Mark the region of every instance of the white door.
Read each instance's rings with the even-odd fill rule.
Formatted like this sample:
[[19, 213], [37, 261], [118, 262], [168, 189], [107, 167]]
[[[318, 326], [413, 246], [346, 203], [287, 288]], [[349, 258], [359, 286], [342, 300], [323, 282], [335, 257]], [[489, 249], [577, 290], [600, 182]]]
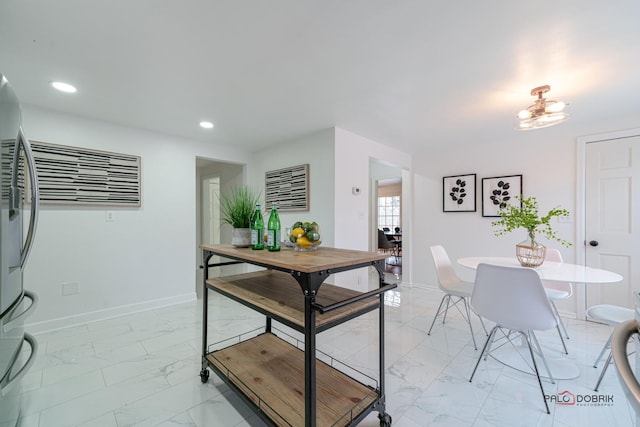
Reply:
[[203, 179], [202, 186], [202, 234], [201, 238], [202, 243], [211, 244], [216, 244], [220, 243], [220, 238], [219, 234], [220, 222], [219, 195], [219, 177], [215, 177], [213, 178], [207, 178]]
[[586, 307], [598, 304], [612, 304], [633, 308], [633, 294], [640, 291], [640, 230], [640, 136], [625, 137], [586, 143], [585, 172], [585, 260], [588, 266], [615, 271], [623, 276], [623, 281], [618, 283], [586, 286]]

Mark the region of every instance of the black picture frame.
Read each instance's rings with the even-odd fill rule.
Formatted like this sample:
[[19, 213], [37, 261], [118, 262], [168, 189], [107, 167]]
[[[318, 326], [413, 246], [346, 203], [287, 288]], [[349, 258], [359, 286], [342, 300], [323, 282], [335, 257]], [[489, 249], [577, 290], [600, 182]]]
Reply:
[[459, 175], [443, 177], [443, 212], [476, 212], [476, 174], [468, 174], [464, 175]]
[[514, 175], [482, 178], [482, 217], [501, 217], [498, 213], [500, 206], [506, 203], [514, 205], [521, 205], [520, 200], [516, 196], [522, 197], [522, 174]]

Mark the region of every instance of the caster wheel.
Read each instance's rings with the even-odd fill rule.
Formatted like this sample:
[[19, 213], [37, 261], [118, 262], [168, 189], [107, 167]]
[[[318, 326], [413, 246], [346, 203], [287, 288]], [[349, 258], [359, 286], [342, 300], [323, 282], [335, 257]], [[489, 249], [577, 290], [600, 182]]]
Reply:
[[207, 369], [203, 369], [200, 373], [201, 381], [203, 383], [207, 383], [207, 382], [209, 378], [209, 372]]
[[387, 413], [383, 413], [385, 414], [379, 414], [380, 423], [380, 427], [391, 427], [392, 421], [392, 417]]

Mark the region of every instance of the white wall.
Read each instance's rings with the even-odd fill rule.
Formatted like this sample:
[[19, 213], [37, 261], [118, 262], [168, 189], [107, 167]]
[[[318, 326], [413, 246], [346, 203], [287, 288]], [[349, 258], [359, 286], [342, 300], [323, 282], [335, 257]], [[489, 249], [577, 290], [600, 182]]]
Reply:
[[[255, 152], [248, 168], [249, 181], [254, 186], [262, 190], [262, 200], [264, 200], [265, 188], [265, 172], [272, 170], [309, 163], [310, 207], [309, 211], [279, 211], [283, 234], [285, 228], [290, 226], [297, 221], [315, 221], [319, 224], [322, 237], [322, 245], [334, 247], [334, 205], [333, 192], [335, 176], [334, 171], [334, 132], [332, 128], [320, 131]], [[270, 213], [270, 205], [263, 210]]]
[[[523, 195], [536, 196], [543, 214], [558, 204], [572, 212], [571, 223], [552, 222], [560, 237], [575, 244], [571, 248], [564, 248], [541, 237], [540, 242], [546, 245], [559, 247], [566, 262], [575, 262], [576, 244], [583, 244], [575, 241], [576, 232], [575, 213], [580, 207], [576, 206], [576, 141], [579, 136], [606, 132], [638, 126], [636, 117], [585, 124], [567, 122], [553, 127], [527, 132], [514, 131], [512, 139], [505, 141], [492, 141], [490, 135], [479, 135], [478, 140], [460, 147], [414, 156], [414, 171], [415, 233], [422, 237], [414, 241], [414, 265], [412, 277], [414, 284], [435, 286], [437, 282], [428, 247], [435, 244], [443, 244], [454, 263], [457, 258], [476, 255], [499, 256], [514, 256], [515, 244], [525, 239], [524, 231], [517, 231], [505, 236], [495, 237], [491, 222], [497, 218], [482, 217], [481, 190], [482, 178], [518, 174], [523, 174]], [[473, 213], [442, 213], [442, 176], [477, 173], [477, 211]], [[560, 310], [568, 314], [576, 313], [575, 300], [559, 305]], [[456, 269], [463, 279], [472, 280], [474, 273], [456, 265]]]
[[[372, 227], [369, 217], [370, 194], [370, 164], [372, 159], [378, 160], [402, 169], [411, 170], [411, 156], [408, 154], [350, 132], [340, 128], [336, 128], [335, 173], [335, 231], [337, 247], [360, 250], [370, 250], [370, 231]], [[362, 191], [359, 196], [353, 195], [351, 188], [355, 186], [360, 187]]]
[[[371, 178], [371, 166], [372, 160], [379, 161], [410, 171], [411, 167], [411, 155], [405, 153], [340, 128], [335, 128], [335, 217], [335, 247], [366, 251], [370, 250], [372, 232], [377, 225], [372, 225], [373, 218], [369, 218], [372, 197]], [[361, 269], [354, 271], [342, 273], [333, 279], [335, 284], [363, 291], [368, 290], [368, 272]], [[403, 199], [403, 225], [412, 211], [412, 203], [410, 199]], [[403, 249], [411, 250], [410, 242], [411, 236], [403, 237]], [[353, 186], [361, 188], [360, 195], [354, 195], [351, 190]], [[403, 185], [410, 185], [410, 180], [403, 180]], [[410, 264], [404, 265], [410, 269]]]
[[[196, 184], [195, 157], [199, 156], [239, 163], [247, 162], [247, 154], [225, 145], [206, 144], [33, 108], [25, 107], [22, 115], [27, 137], [34, 140], [139, 155], [142, 159], [142, 208], [107, 208], [64, 206], [42, 206], [35, 242], [25, 273], [25, 287], [35, 291], [40, 296], [40, 304], [29, 321], [35, 330], [47, 329], [194, 298], [196, 227]], [[61, 296], [62, 282], [78, 282], [80, 291], [78, 295]], [[115, 222], [105, 222], [106, 210], [115, 212]]]

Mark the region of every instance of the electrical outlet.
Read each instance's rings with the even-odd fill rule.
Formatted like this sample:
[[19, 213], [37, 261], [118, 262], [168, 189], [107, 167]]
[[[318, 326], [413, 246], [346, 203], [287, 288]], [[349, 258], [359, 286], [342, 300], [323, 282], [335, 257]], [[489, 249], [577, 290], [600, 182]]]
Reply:
[[115, 216], [113, 211], [106, 211], [106, 222], [114, 222], [115, 220]]
[[61, 286], [62, 290], [62, 295], [65, 296], [74, 295], [79, 294], [79, 282], [63, 282]]

